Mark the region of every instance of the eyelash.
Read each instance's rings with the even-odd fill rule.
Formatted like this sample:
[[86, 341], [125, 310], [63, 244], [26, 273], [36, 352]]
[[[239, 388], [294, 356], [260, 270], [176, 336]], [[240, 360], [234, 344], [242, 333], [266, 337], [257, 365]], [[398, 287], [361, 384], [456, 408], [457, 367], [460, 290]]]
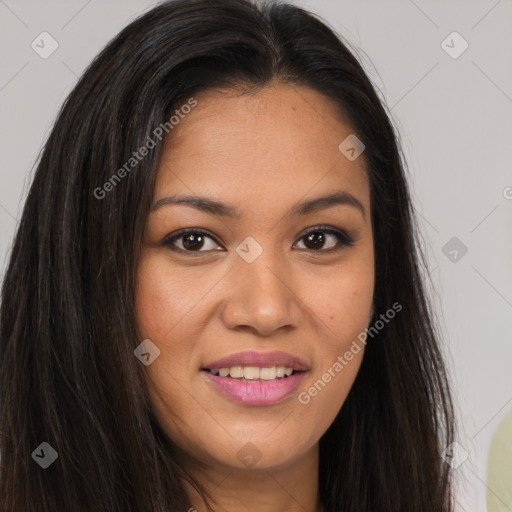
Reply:
[[[336, 239], [338, 243], [337, 247], [326, 250], [321, 249], [317, 250], [311, 249], [301, 249], [301, 250], [315, 253], [326, 253], [331, 254], [340, 251], [345, 247], [349, 247], [353, 246], [356, 240], [352, 237], [348, 235], [345, 231], [331, 228], [332, 227], [320, 225], [310, 229], [298, 238], [301, 240], [306, 237], [311, 233], [320, 232], [327, 234], [333, 235]], [[174, 242], [187, 235], [194, 234], [205, 236], [212, 239], [216, 244], [221, 245], [212, 234], [205, 230], [193, 228], [185, 228], [165, 238], [163, 242], [163, 246], [172, 246]], [[169, 248], [183, 253], [187, 253], [194, 256], [198, 256], [202, 253], [206, 253], [210, 252], [209, 250], [205, 251], [191, 251], [174, 246]]]

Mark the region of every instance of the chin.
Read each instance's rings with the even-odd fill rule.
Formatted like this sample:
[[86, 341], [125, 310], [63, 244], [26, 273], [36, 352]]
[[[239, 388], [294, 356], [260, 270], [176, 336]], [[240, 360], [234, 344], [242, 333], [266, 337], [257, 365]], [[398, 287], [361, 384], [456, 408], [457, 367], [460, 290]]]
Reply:
[[274, 470], [287, 467], [301, 458], [309, 451], [316, 448], [317, 444], [312, 442], [306, 444], [302, 438], [289, 435], [282, 436], [268, 435], [269, 429], [252, 436], [248, 435], [237, 437], [233, 437], [226, 435], [226, 439], [210, 439], [207, 446], [202, 447], [202, 453], [195, 455], [207, 464], [224, 466], [235, 470]]

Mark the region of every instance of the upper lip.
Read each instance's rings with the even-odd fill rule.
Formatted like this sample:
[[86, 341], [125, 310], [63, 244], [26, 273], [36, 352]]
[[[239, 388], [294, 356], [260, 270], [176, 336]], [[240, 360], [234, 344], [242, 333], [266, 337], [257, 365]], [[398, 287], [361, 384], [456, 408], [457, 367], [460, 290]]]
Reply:
[[276, 366], [283, 366], [287, 368], [291, 368], [297, 371], [303, 371], [308, 370], [308, 366], [302, 359], [282, 351], [263, 352], [253, 351], [245, 351], [233, 354], [205, 365], [203, 369], [212, 370], [223, 368], [227, 368], [235, 366], [249, 366], [262, 368]]

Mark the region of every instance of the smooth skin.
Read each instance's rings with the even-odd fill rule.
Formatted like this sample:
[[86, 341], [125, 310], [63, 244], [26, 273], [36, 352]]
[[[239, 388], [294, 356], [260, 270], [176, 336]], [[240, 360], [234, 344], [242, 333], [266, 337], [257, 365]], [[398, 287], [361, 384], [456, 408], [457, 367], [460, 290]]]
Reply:
[[[240, 209], [240, 218], [230, 218], [201, 211], [184, 204], [168, 204], [152, 211], [147, 220], [137, 278], [136, 304], [140, 334], [160, 348], [160, 356], [145, 369], [153, 410], [163, 429], [186, 454], [180, 463], [210, 491], [217, 503], [215, 511], [286, 512], [321, 511], [318, 499], [319, 441], [340, 410], [358, 372], [364, 351], [360, 352], [304, 405], [297, 396], [312, 387], [368, 326], [373, 312], [374, 256], [369, 184], [363, 155], [350, 162], [337, 147], [353, 131], [331, 100], [308, 88], [274, 82], [255, 93], [242, 94], [239, 90], [211, 90], [194, 96], [198, 104], [174, 127], [165, 140], [154, 191], [154, 203], [171, 194], [205, 196]], [[249, 406], [229, 399], [210, 384], [201, 368], [218, 359], [245, 350], [288, 352], [306, 361], [309, 369], [296, 393], [273, 405]], [[340, 204], [296, 217], [285, 216], [296, 203], [331, 194], [342, 189], [360, 201], [365, 213], [352, 204]], [[264, 251], [250, 264], [235, 249], [251, 236]], [[186, 235], [165, 244], [181, 228], [205, 229], [213, 235], [192, 243]], [[355, 239], [352, 246], [341, 245], [333, 235], [315, 227], [322, 224], [347, 233]], [[185, 484], [195, 510], [207, 510], [196, 492]], [[253, 452], [256, 463], [249, 466], [237, 453], [244, 448]], [[325, 241], [308, 242], [305, 231], [320, 231]]]

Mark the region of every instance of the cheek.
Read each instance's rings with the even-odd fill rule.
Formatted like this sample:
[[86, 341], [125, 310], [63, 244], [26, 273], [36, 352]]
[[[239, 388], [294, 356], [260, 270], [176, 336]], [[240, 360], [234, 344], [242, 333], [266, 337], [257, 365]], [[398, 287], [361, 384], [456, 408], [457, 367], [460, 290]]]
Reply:
[[162, 276], [163, 267], [159, 265], [151, 258], [143, 257], [139, 265], [137, 273], [137, 285], [135, 299], [139, 327], [141, 334], [144, 338], [162, 337], [166, 331], [172, 327], [174, 318], [178, 313], [174, 308], [169, 309], [169, 304], [178, 291], [172, 286], [164, 274]]
[[365, 346], [363, 336], [371, 318], [374, 287], [373, 255], [370, 251], [367, 258], [355, 259], [338, 271], [332, 271], [328, 286], [316, 288], [308, 293], [308, 303], [313, 305], [312, 309], [323, 325], [323, 334], [317, 341], [317, 351], [318, 359], [313, 373], [297, 398], [303, 409], [303, 418], [315, 420], [315, 432], [324, 432], [336, 417], [346, 398], [358, 373], [362, 360]]
[[313, 434], [318, 439], [330, 426], [339, 412], [351, 389], [360, 367], [364, 352], [362, 348], [357, 354], [351, 353], [350, 362], [343, 357], [344, 352], [333, 354], [328, 363], [312, 375], [307, 384], [300, 392], [297, 397], [297, 402], [302, 409], [301, 417], [305, 424], [314, 425]]
[[321, 303], [317, 303], [316, 311], [329, 319], [329, 329], [323, 329], [323, 335], [317, 341], [317, 364], [296, 399], [302, 409], [301, 416], [305, 424], [315, 425], [311, 437], [322, 435], [333, 422], [346, 399], [357, 375], [363, 358], [365, 346], [363, 334], [368, 325], [371, 309], [373, 290], [371, 278], [368, 283], [358, 282], [363, 288], [347, 288], [345, 294], [338, 294], [325, 302], [323, 310]]
[[137, 273], [137, 285], [135, 301], [139, 327], [141, 336], [150, 338], [156, 343], [162, 343], [170, 337], [172, 331], [178, 330], [189, 312], [195, 307], [206, 291], [201, 284], [204, 276], [198, 274], [197, 269], [194, 275], [190, 274], [190, 279], [183, 270], [179, 272], [167, 263], [165, 256], [151, 255], [142, 257]]
[[146, 369], [148, 376], [152, 381], [152, 387], [167, 392], [176, 388], [176, 379], [182, 381], [188, 369], [189, 360], [191, 333], [186, 332], [186, 322], [187, 314], [197, 302], [193, 289], [183, 277], [178, 277], [161, 256], [150, 254], [142, 257], [137, 274], [137, 287], [135, 297], [136, 308], [139, 331], [142, 339], [150, 339], [160, 350], [160, 356], [150, 365]]
[[363, 253], [359, 253], [357, 258], [351, 258], [338, 268], [330, 268], [328, 276], [315, 276], [320, 278], [321, 286], [314, 286], [304, 287], [303, 292], [307, 303], [315, 314], [323, 323], [324, 329], [328, 334], [329, 345], [333, 349], [340, 350], [363, 330], [367, 327], [371, 318], [374, 289], [374, 271], [373, 254], [370, 250]]
[[178, 277], [163, 259], [151, 254], [142, 256], [137, 273], [137, 285], [135, 299], [139, 331], [142, 339], [150, 339], [160, 350], [160, 354], [151, 365], [145, 367], [146, 388], [149, 394], [154, 413], [161, 424], [178, 436], [182, 415], [190, 405], [190, 395], [183, 389], [188, 387], [187, 381], [190, 346], [185, 340], [191, 338], [183, 331], [184, 319], [196, 301], [188, 283], [184, 283], [183, 276]]

